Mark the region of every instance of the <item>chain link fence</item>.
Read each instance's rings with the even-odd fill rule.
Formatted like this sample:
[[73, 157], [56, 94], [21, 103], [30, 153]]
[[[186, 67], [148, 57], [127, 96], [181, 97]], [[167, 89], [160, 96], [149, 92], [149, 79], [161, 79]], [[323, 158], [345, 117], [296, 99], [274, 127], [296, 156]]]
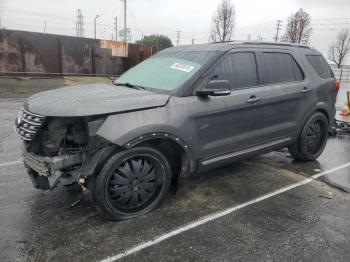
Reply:
[[346, 82], [350, 82], [350, 68], [334, 68], [332, 69], [335, 75], [336, 79], [340, 80], [338, 81]]

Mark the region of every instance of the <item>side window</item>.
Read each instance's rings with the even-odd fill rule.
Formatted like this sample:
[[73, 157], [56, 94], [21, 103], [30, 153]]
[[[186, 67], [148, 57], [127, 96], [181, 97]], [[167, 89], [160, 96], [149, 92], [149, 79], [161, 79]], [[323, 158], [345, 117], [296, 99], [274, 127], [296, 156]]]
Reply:
[[227, 56], [213, 71], [211, 75], [211, 78], [230, 81], [231, 89], [236, 89], [246, 87], [254, 86], [258, 85], [257, 67], [256, 66], [255, 54], [252, 52], [241, 52], [237, 53], [233, 53]]
[[304, 77], [303, 73], [295, 60], [291, 55], [286, 53], [282, 53], [264, 52], [262, 55], [262, 63], [264, 78], [266, 84], [273, 84], [289, 82], [298, 81], [303, 81]]
[[294, 80], [296, 81], [300, 81], [304, 80], [304, 75], [296, 61], [295, 61], [293, 57], [291, 57], [292, 64], [293, 64]]
[[335, 77], [334, 76], [333, 73], [324, 58], [320, 55], [306, 55], [306, 57], [308, 61], [319, 76], [324, 79], [331, 78]]

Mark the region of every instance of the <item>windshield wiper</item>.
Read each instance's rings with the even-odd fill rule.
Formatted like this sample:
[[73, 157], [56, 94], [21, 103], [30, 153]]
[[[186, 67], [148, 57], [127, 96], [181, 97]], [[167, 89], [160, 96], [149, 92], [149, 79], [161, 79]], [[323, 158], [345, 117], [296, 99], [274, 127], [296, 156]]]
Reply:
[[145, 90], [145, 88], [141, 86], [136, 85], [128, 83], [129, 82], [124, 82], [126, 83], [114, 83], [114, 85], [119, 86], [124, 86], [130, 88], [141, 90]]

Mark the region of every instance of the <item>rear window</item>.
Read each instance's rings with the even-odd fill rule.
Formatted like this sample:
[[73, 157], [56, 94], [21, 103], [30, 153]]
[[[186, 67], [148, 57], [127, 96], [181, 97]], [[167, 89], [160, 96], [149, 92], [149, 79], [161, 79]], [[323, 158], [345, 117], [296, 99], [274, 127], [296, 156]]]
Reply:
[[319, 76], [324, 79], [333, 78], [334, 76], [334, 75], [325, 59], [320, 55], [306, 55], [306, 57], [308, 61]]
[[263, 78], [266, 84], [274, 84], [281, 83], [298, 81], [302, 81], [304, 78], [303, 74], [300, 68], [294, 59], [290, 54], [284, 53], [264, 52], [262, 55]]

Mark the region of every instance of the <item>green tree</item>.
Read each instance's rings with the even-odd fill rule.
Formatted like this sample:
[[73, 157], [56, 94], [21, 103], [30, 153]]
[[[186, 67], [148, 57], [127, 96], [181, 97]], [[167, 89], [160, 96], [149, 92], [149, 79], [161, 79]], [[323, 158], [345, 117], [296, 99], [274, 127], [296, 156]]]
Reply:
[[159, 51], [166, 48], [171, 47], [173, 46], [170, 38], [164, 35], [160, 35], [152, 34], [154, 35], [144, 36], [145, 37], [141, 40], [137, 41], [137, 44], [142, 45], [143, 43], [143, 45], [152, 47], [158, 50]]

